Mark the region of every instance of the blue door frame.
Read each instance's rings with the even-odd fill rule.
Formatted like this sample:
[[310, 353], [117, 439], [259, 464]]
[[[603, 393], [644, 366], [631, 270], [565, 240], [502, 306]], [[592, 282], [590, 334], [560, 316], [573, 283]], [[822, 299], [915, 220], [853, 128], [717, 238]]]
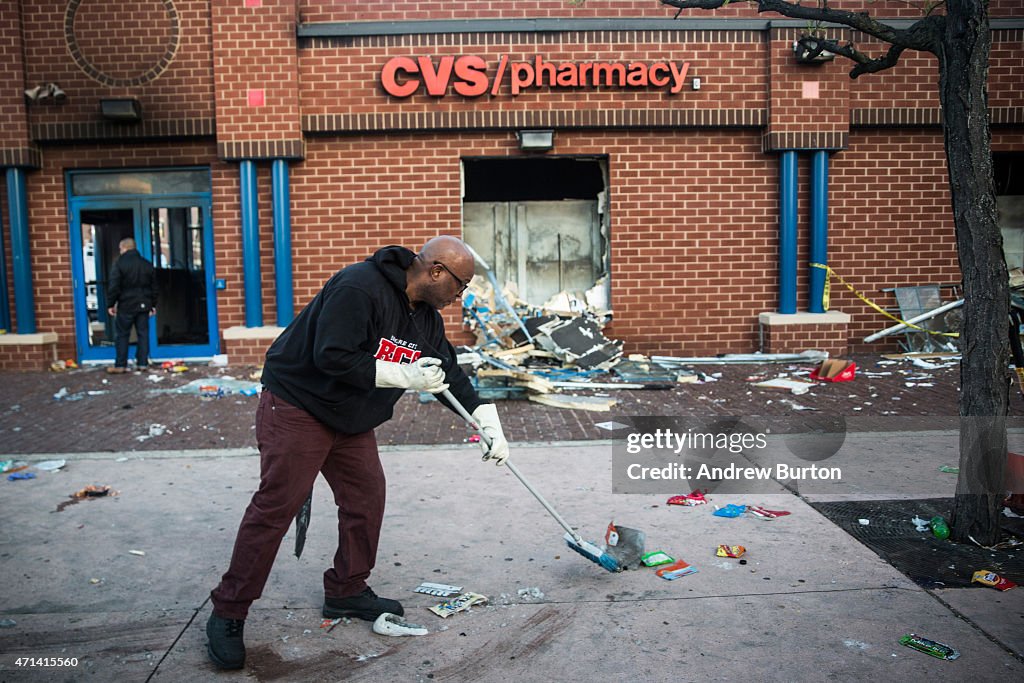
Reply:
[[[71, 194], [71, 178], [74, 172], [68, 172], [67, 178], [75, 331], [76, 345], [81, 362], [106, 362], [115, 360], [115, 349], [111, 343], [93, 344], [93, 325], [87, 305], [85, 254], [81, 218], [83, 212], [98, 211], [119, 212], [125, 219], [131, 211], [131, 231], [141, 255], [158, 266], [160, 256], [154, 257], [150, 218], [153, 210], [198, 207], [202, 226], [195, 226], [195, 231], [200, 232], [202, 245], [191, 256], [200, 255], [201, 275], [191, 265], [182, 270], [190, 275], [195, 272], [205, 294], [205, 307], [200, 300], [195, 307], [201, 311], [205, 310], [206, 324], [206, 341], [163, 342], [156, 328], [161, 312], [159, 301], [156, 317], [150, 319], [150, 355], [153, 360], [208, 359], [219, 352], [219, 332], [216, 301], [214, 251], [210, 192], [158, 195], [108, 195], [76, 197]], [[107, 306], [102, 286], [96, 285], [96, 323], [105, 324]], [[101, 268], [105, 266], [101, 257], [98, 261]], [[100, 246], [93, 244], [94, 253]], [[104, 279], [97, 273], [97, 280]], [[134, 357], [134, 348], [129, 355]]]

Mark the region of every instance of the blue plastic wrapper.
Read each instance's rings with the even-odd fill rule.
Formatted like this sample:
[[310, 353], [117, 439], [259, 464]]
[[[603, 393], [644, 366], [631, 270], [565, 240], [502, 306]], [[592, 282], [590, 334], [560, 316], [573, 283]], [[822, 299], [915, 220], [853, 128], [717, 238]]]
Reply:
[[10, 481], [21, 480], [25, 480], [32, 479], [36, 478], [36, 474], [31, 472], [16, 472], [8, 475], [7, 479]]
[[742, 505], [729, 504], [722, 508], [716, 509], [713, 513], [714, 516], [733, 518], [738, 517], [746, 512], [746, 506]]

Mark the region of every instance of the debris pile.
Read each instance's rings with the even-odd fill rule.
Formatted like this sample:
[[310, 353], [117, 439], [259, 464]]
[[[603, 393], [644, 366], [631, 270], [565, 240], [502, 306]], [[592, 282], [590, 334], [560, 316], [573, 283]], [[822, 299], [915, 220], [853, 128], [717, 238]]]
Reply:
[[644, 356], [633, 356], [624, 361], [622, 341], [608, 339], [603, 330], [612, 317], [603, 297], [597, 295], [600, 284], [580, 298], [569, 292], [560, 292], [541, 306], [532, 306], [520, 299], [514, 284], [508, 283], [500, 290], [489, 280], [476, 276], [463, 297], [463, 320], [477, 337], [475, 346], [461, 350], [458, 360], [476, 379], [478, 391], [486, 398], [522, 398], [557, 407], [607, 411], [617, 402], [608, 396], [565, 395], [576, 390], [596, 390], [668, 388], [682, 375], [694, 375], [689, 370], [654, 368]]

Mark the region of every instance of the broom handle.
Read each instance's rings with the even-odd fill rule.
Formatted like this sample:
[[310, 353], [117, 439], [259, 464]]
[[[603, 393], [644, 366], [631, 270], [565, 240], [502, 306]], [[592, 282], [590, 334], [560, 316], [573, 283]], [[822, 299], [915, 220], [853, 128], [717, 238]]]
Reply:
[[[583, 543], [582, 538], [568, 524], [547, 500], [529, 482], [510, 461], [506, 460], [505, 465], [519, 480], [547, 511], [577, 543]], [[480, 427], [457, 399], [451, 394], [449, 390], [445, 388], [440, 395], [445, 398], [464, 420], [473, 428], [489, 448], [493, 441]]]

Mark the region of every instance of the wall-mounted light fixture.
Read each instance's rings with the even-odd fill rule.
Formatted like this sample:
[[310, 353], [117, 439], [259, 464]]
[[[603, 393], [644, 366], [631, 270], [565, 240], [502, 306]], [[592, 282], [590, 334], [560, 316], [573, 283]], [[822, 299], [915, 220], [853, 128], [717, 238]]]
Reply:
[[793, 42], [793, 49], [797, 62], [810, 64], [827, 62], [834, 59], [835, 54], [824, 49], [824, 43], [812, 36], [805, 36]]
[[516, 134], [519, 144], [520, 149], [524, 151], [547, 151], [553, 148], [553, 143], [554, 129], [537, 129], [535, 130], [518, 130]]
[[141, 103], [135, 98], [113, 98], [100, 100], [101, 113], [104, 118], [115, 121], [124, 122], [138, 122], [142, 120], [142, 110]]
[[66, 94], [56, 83], [48, 83], [43, 85], [39, 85], [25, 90], [24, 93], [27, 99], [34, 103], [42, 103], [46, 102], [63, 103], [67, 98]]

